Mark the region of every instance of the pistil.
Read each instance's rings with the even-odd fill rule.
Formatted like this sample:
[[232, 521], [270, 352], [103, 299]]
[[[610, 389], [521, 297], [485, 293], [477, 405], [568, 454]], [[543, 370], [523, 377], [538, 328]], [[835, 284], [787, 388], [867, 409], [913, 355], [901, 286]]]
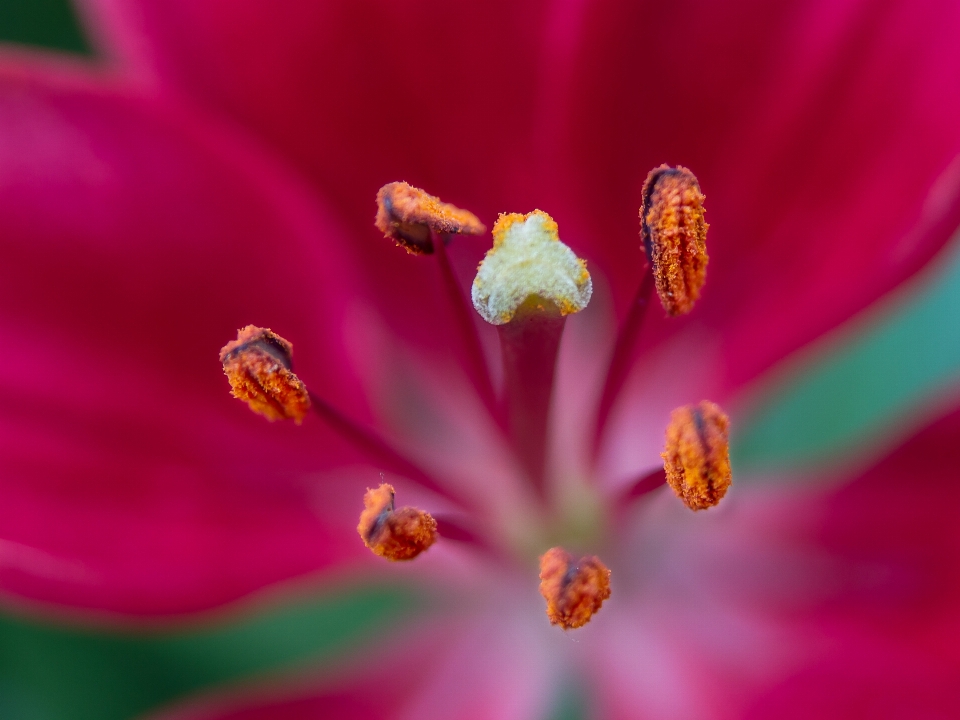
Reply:
[[541, 498], [547, 497], [545, 474], [549, 411], [558, 351], [566, 316], [585, 308], [592, 293], [592, 282], [584, 262], [559, 240], [557, 225], [547, 213], [537, 210], [527, 214], [501, 214], [493, 228], [494, 245], [481, 263], [472, 287], [472, 298], [475, 309], [488, 322], [497, 326], [500, 334], [505, 382], [505, 412], [509, 434], [516, 453]]
[[512, 320], [498, 327], [504, 372], [505, 412], [509, 434], [518, 457], [532, 480], [539, 496], [546, 497], [545, 478], [549, 412], [555, 375], [556, 361], [565, 321], [558, 308], [553, 302], [531, 295], [519, 309]]

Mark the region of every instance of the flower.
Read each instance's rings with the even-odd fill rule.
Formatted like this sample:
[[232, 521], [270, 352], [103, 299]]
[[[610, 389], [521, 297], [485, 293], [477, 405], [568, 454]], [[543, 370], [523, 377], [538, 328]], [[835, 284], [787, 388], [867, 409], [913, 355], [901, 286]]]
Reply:
[[[543, 616], [535, 559], [552, 533], [590, 546], [614, 495], [657, 465], [670, 410], [705, 398], [734, 409], [746, 383], [915, 273], [960, 223], [954, 160], [959, 151], [955, 8], [830, 3], [743, 7], [621, 3], [375, 4], [287, 3], [278, 8], [244, 3], [88, 1], [82, 5], [111, 61], [99, 67], [6, 49], [0, 69], [0, 285], [4, 346], [4, 476], [0, 484], [0, 581], [5, 592], [45, 604], [149, 617], [218, 607], [272, 583], [313, 572], [386, 572], [354, 530], [365, 489], [378, 484], [384, 457], [359, 448], [327, 420], [269, 424], [230, 401], [213, 359], [215, 351], [248, 323], [271, 327], [296, 346], [297, 376], [323, 401], [403, 450], [450, 494], [485, 509], [464, 514], [402, 475], [389, 478], [404, 504], [439, 516], [442, 540], [402, 570], [427, 589], [458, 587], [458, 610], [386, 646], [375, 667], [353, 676], [366, 704], [394, 713], [524, 717], [544, 706], [557, 678], [571, 672], [609, 717], [775, 714], [791, 703], [861, 691], [871, 674], [905, 669], [894, 640], [905, 640], [917, 675], [895, 688], [927, 689], [935, 659], [955, 660], [918, 621], [891, 640], [885, 628], [839, 608], [805, 619], [840, 651], [796, 673], [819, 650], [796, 639], [806, 626], [794, 616], [815, 605], [816, 556], [787, 553], [794, 521], [800, 536], [827, 506], [843, 524], [887, 507], [869, 488], [813, 498], [733, 487], [719, 509], [693, 515], [674, 498], [649, 495], [601, 554], [611, 573], [612, 596], [579, 636], [566, 636]], [[505, 453], [472, 383], [478, 363], [433, 257], [406, 257], [372, 229], [373, 196], [382, 184], [403, 178], [490, 221], [500, 212], [549, 211], [567, 245], [588, 262], [596, 292], [589, 308], [568, 320], [555, 385], [550, 481], [558, 488], [560, 511], [538, 513], [539, 501]], [[652, 315], [615, 405], [596, 464], [589, 433], [614, 329], [642, 278], [637, 209], [646, 172], [665, 161], [694, 169], [707, 199], [711, 266], [697, 307], [683, 320]], [[443, 517], [469, 531], [478, 517], [498, 519], [480, 532], [517, 549], [507, 561], [443, 541]], [[458, 237], [449, 249], [453, 270], [474, 265], [487, 247]], [[773, 582], [762, 572], [785, 556], [800, 569]], [[341, 695], [322, 692], [314, 711], [353, 696], [347, 679]], [[775, 616], [785, 594], [801, 609], [786, 619]], [[430, 649], [422, 664], [410, 665], [410, 647]], [[822, 590], [862, 608], [862, 596]], [[837, 538], [844, 550], [872, 533]], [[884, 603], [877, 617], [905, 617]]]

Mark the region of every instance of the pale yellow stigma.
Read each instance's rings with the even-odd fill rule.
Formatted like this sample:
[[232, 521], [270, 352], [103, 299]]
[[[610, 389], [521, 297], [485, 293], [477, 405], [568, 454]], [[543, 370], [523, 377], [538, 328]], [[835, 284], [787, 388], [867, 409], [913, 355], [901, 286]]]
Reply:
[[548, 301], [556, 306], [562, 315], [578, 312], [587, 306], [592, 293], [592, 282], [585, 262], [577, 257], [572, 250], [559, 240], [557, 223], [546, 213], [538, 209], [525, 215], [513, 213], [500, 215], [493, 228], [494, 244], [481, 263], [472, 286], [472, 300], [477, 312], [487, 321], [497, 326], [509, 323], [520, 307], [531, 297]]

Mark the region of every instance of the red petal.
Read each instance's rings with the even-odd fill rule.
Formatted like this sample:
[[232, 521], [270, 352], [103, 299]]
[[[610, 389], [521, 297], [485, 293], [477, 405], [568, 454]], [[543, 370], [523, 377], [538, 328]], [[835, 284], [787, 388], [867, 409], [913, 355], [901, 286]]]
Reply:
[[641, 183], [649, 169], [667, 160], [694, 168], [708, 196], [712, 262], [702, 306], [693, 316], [725, 333], [725, 382], [737, 385], [857, 311], [908, 276], [943, 244], [960, 219], [954, 175], [936, 184], [960, 149], [954, 128], [960, 121], [960, 65], [954, 61], [960, 11], [947, 1], [919, 9], [907, 2], [863, 6], [855, 2], [700, 4], [626, 3], [438, 3], [292, 3], [277, 8], [248, 3], [89, 0], [91, 10], [129, 66], [177, 87], [253, 130], [316, 182], [342, 212], [391, 324], [411, 339], [436, 346], [436, 321], [411, 316], [410, 307], [430, 307], [433, 297], [424, 263], [400, 265], [370, 227], [373, 193], [384, 181], [405, 178], [491, 219], [496, 211], [547, 207], [560, 222], [564, 239], [609, 273], [621, 304], [634, 290], [641, 265], [636, 215]]
[[214, 606], [275, 581], [341, 562], [363, 551], [339, 504], [358, 507], [363, 487], [380, 479], [376, 470], [324, 486], [316, 472], [358, 459], [311, 418], [302, 426], [266, 423], [231, 398], [216, 359], [218, 348], [249, 321], [271, 326], [294, 341], [297, 370], [311, 387], [362, 413], [342, 344], [350, 270], [336, 255], [336, 229], [327, 214], [253, 149], [172, 106], [132, 94], [109, 80], [7, 66], [0, 74], [0, 327], [4, 340], [0, 386], [3, 424], [0, 489], [0, 588], [44, 601], [134, 613], [169, 613]]
[[[383, 0], [361, 3], [292, 2], [277, 6], [248, 3], [89, 0], [88, 11], [120, 54], [126, 67], [170, 85], [252, 131], [308, 177], [341, 214], [385, 316], [410, 339], [440, 349], [451, 333], [439, 332], [432, 308], [441, 296], [431, 278], [431, 263], [426, 258], [404, 258], [373, 226], [375, 192], [387, 181], [404, 180], [480, 215], [489, 227], [501, 209], [526, 210], [508, 189], [526, 186], [530, 141], [533, 134], [530, 87], [536, 84], [540, 48], [529, 31], [543, 24], [543, 11], [536, 5], [501, 1], [452, 4], [434, 1], [398, 4]], [[464, 238], [456, 243], [471, 248], [472, 268], [490, 240]]]
[[[680, 717], [686, 709], [695, 714], [753, 718], [952, 717], [959, 711], [954, 687], [960, 656], [960, 508], [955, 500], [954, 470], [960, 411], [929, 428], [845, 488], [823, 489], [735, 485], [718, 509], [693, 517], [668, 496], [649, 501], [637, 531], [645, 540], [624, 550], [625, 560], [611, 562], [622, 594], [633, 594], [623, 603], [612, 597], [612, 639], [594, 649], [600, 658], [598, 674], [613, 716], [629, 717], [627, 708], [640, 702], [656, 707], [658, 717]], [[621, 667], [636, 643], [646, 643], [633, 662], [651, 663], [650, 654], [663, 678], [641, 689]]]
[[586, 13], [576, 61], [570, 63], [573, 91], [555, 115], [571, 118], [564, 133], [575, 192], [591, 215], [574, 221], [578, 231], [607, 238], [597, 247], [622, 302], [634, 291], [641, 265], [636, 216], [643, 173], [662, 162], [687, 165], [697, 173], [706, 196], [711, 261], [703, 296], [689, 323], [708, 325], [724, 338], [726, 383], [741, 383], [857, 311], [910, 275], [943, 245], [960, 222], [960, 171], [954, 161], [960, 153], [960, 69], [955, 38], [960, 30], [960, 8], [946, 1], [920, 8], [905, 2], [870, 4], [826, 0], [816, 3], [592, 3]]

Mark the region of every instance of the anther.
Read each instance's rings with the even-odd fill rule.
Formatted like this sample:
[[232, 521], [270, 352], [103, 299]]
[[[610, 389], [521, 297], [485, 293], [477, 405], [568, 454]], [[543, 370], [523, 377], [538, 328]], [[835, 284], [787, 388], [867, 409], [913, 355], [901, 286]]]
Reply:
[[540, 592], [547, 602], [546, 612], [551, 624], [559, 625], [565, 630], [581, 627], [587, 623], [610, 595], [610, 570], [595, 556], [585, 556], [576, 564], [573, 556], [560, 547], [553, 547], [540, 557]]
[[651, 262], [658, 294], [664, 308], [669, 315], [674, 316], [689, 313], [699, 297], [705, 278], [708, 259], [705, 242], [708, 225], [704, 220], [703, 195], [696, 177], [687, 168], [662, 165], [649, 173], [642, 190], [642, 207], [640, 211], [641, 233], [646, 253]]
[[462, 234], [479, 235], [485, 232], [486, 228], [477, 217], [468, 211], [456, 207], [404, 182], [392, 182], [382, 187], [377, 194], [377, 214], [374, 223], [385, 235], [412, 254], [428, 254], [434, 251], [431, 232], [441, 234]]
[[239, 330], [237, 339], [228, 343], [220, 350], [220, 359], [231, 386], [233, 396], [247, 403], [254, 412], [265, 416], [268, 420], [291, 419], [300, 424], [310, 408], [310, 399], [306, 387], [291, 370], [292, 344], [270, 330], [251, 325]]
[[559, 240], [557, 224], [546, 212], [535, 210], [527, 214], [500, 214], [492, 231], [494, 243], [481, 263], [472, 286], [472, 300], [477, 311], [489, 324], [500, 325], [509, 323], [521, 308], [536, 311], [537, 307], [549, 311], [554, 306], [561, 316], [580, 311], [588, 304], [592, 293], [592, 282], [585, 262], [577, 257], [570, 248]]
[[673, 411], [666, 433], [666, 446], [662, 454], [667, 482], [686, 505], [693, 510], [702, 510], [718, 504], [731, 484], [732, 474], [729, 458], [729, 419], [717, 405], [708, 401], [703, 401], [696, 405], [684, 406]]
[[357, 529], [365, 545], [375, 554], [392, 561], [411, 560], [430, 547], [437, 540], [437, 523], [429, 513], [407, 506], [396, 511], [394, 503], [394, 489], [391, 485], [383, 483], [377, 489], [368, 489], [364, 496], [364, 506]]

